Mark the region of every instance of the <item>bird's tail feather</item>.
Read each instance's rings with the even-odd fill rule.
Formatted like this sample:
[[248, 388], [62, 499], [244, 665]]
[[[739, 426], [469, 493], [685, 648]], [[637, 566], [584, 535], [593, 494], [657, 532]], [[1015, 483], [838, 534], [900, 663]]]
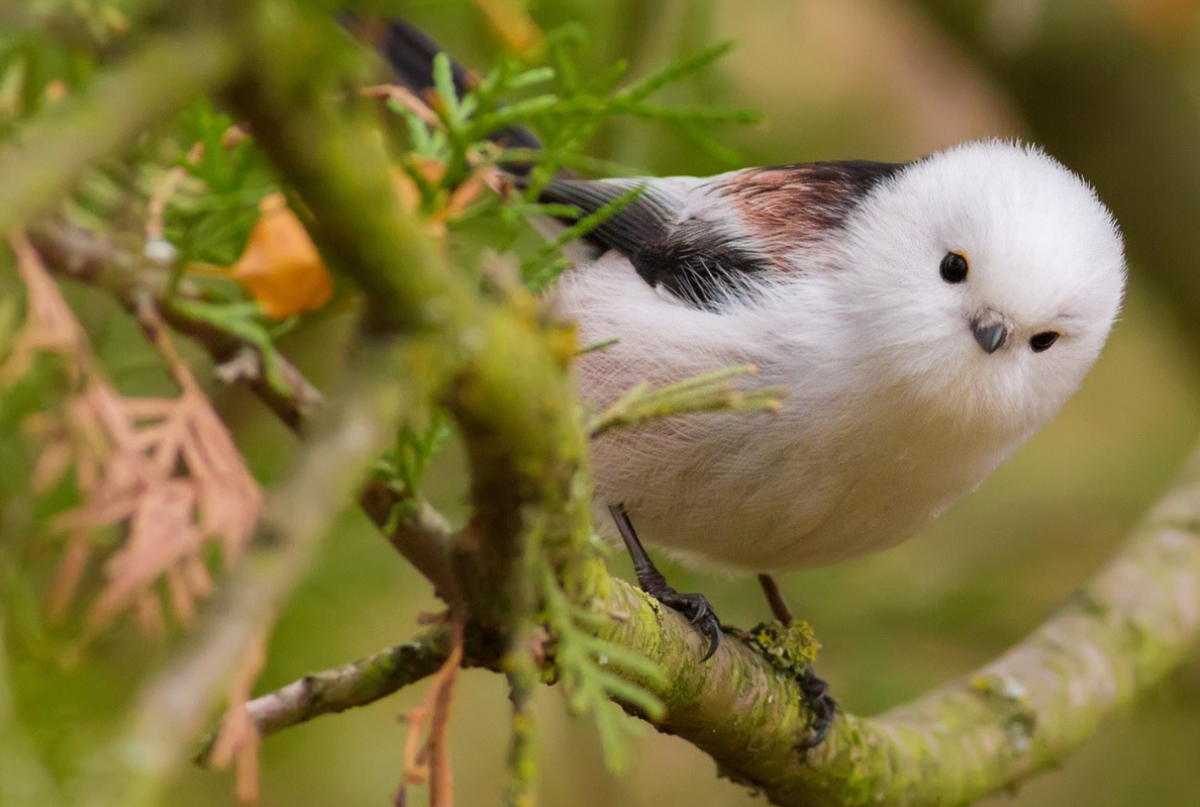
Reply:
[[[434, 62], [436, 55], [446, 51], [421, 30], [401, 19], [391, 19], [385, 26], [375, 45], [403, 85], [414, 92], [420, 94], [434, 87]], [[493, 133], [489, 139], [508, 148], [539, 149], [543, 146], [538, 137], [529, 129], [519, 126], [513, 126]], [[456, 93], [460, 99], [470, 90], [474, 82], [471, 73], [450, 56], [453, 82]], [[529, 170], [527, 165], [505, 166], [514, 173], [523, 174]]]

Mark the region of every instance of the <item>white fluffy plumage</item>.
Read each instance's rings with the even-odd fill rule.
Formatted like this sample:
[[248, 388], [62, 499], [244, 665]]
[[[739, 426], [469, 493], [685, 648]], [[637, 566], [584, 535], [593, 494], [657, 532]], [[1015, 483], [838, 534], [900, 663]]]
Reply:
[[[833, 562], [897, 544], [978, 485], [1061, 407], [1099, 355], [1121, 303], [1125, 274], [1122, 239], [1111, 215], [1085, 182], [1040, 150], [1001, 141], [968, 143], [901, 166], [829, 163], [742, 171], [711, 178], [646, 180], [643, 206], [610, 225], [628, 228], [638, 215], [656, 217], [654, 233], [629, 235], [632, 247], [597, 250], [562, 277], [555, 296], [558, 310], [579, 323], [582, 344], [617, 338], [617, 344], [582, 358], [577, 371], [581, 395], [601, 407], [638, 382], [669, 383], [712, 369], [751, 363], [760, 369], [753, 383], [787, 388], [782, 411], [676, 417], [605, 435], [593, 447], [597, 505], [624, 504], [643, 541], [695, 560], [760, 572], [777, 572]], [[671, 268], [636, 244], [654, 235], [675, 234]], [[969, 272], [960, 282], [947, 282], [940, 268], [950, 252], [963, 255]], [[720, 265], [728, 253], [750, 261], [749, 271]], [[690, 239], [710, 239], [715, 247], [690, 251]], [[627, 189], [626, 180], [578, 185]]]

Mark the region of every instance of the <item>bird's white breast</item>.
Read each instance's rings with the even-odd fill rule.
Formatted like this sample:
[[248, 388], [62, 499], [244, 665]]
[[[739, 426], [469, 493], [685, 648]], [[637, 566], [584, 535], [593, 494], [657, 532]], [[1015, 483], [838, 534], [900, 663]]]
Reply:
[[637, 383], [666, 384], [714, 369], [750, 363], [760, 368], [752, 383], [788, 388], [783, 411], [692, 415], [665, 419], [602, 436], [593, 447], [598, 522], [611, 534], [605, 505], [624, 502], [642, 539], [689, 559], [763, 572], [825, 564], [897, 544], [978, 483], [1013, 451], [1026, 434], [976, 433], [932, 412], [902, 385], [889, 385], [869, 357], [862, 356], [845, 323], [845, 308], [854, 304], [837, 285], [816, 279], [789, 285], [782, 299], [764, 301], [759, 307], [715, 313], [686, 305], [645, 284], [625, 258], [611, 251], [591, 265], [579, 267], [562, 278], [555, 302], [559, 311], [579, 322], [581, 345], [618, 337], [619, 343], [581, 358], [576, 372], [582, 398], [601, 408]]

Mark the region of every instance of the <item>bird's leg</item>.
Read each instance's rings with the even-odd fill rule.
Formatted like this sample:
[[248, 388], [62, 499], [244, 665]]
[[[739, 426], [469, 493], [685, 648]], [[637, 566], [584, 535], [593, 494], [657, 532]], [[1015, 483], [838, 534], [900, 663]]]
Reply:
[[[813, 736], [802, 743], [799, 747], [801, 751], [817, 746], [826, 738], [837, 709], [837, 702], [830, 694], [827, 682], [815, 674], [810, 665], [798, 682], [806, 703], [813, 715], [812, 725]], [[761, 586], [776, 619], [785, 626], [790, 625], [794, 618], [793, 613], [774, 578], [767, 574], [759, 574], [758, 578]]]
[[759, 574], [758, 579], [775, 618], [785, 626], [790, 624], [794, 619], [793, 613], [773, 576], [766, 574]]
[[680, 593], [670, 586], [651, 560], [637, 535], [623, 504], [618, 504], [608, 507], [631, 557], [639, 587], [656, 600], [683, 615], [710, 641], [710, 646], [702, 661], [711, 657], [718, 647], [720, 639], [720, 622], [706, 598], [702, 595], [694, 593]]

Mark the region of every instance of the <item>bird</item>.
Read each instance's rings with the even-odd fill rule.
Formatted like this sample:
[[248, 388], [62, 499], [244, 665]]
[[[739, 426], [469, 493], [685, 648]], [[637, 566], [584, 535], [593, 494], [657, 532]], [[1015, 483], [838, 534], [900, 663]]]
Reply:
[[644, 540], [688, 559], [759, 572], [782, 572], [828, 564], [894, 546], [977, 486], [1060, 409], [1097, 358], [1121, 305], [1125, 273], [1122, 239], [1111, 215], [1088, 185], [1040, 149], [998, 139], [967, 143], [906, 163], [828, 162], [745, 169], [707, 178], [555, 180], [543, 191], [543, 199], [590, 212], [637, 186], [643, 194], [588, 236], [591, 253], [560, 279], [553, 304], [578, 324], [584, 344], [616, 338], [611, 347], [582, 356], [577, 365], [578, 388], [602, 407], [639, 382], [670, 383], [723, 367], [753, 363], [758, 383], [787, 390], [781, 411], [682, 417], [606, 434], [593, 445], [597, 501], [623, 504]]
[[[554, 178], [541, 189], [538, 201], [574, 207], [584, 217], [625, 196], [633, 198], [571, 249], [572, 264], [549, 293], [554, 311], [577, 324], [581, 344], [609, 344], [579, 357], [574, 369], [579, 396], [600, 411], [638, 383], [669, 384], [725, 367], [754, 365], [753, 383], [786, 391], [778, 411], [729, 412], [659, 419], [603, 434], [592, 445], [595, 511], [612, 515], [599, 531], [626, 541], [642, 588], [693, 621], [716, 649], [721, 627], [707, 599], [670, 588], [643, 548], [643, 542], [691, 564], [758, 573], [778, 615], [786, 614], [769, 575], [830, 564], [891, 547], [906, 539], [977, 487], [1065, 404], [1099, 356], [1121, 307], [1126, 275], [1123, 239], [1114, 217], [1089, 183], [1037, 146], [996, 138], [964, 143], [901, 163], [837, 160], [746, 168], [708, 177]], [[418, 90], [430, 86], [428, 67], [438, 46], [402, 21], [390, 26], [384, 50], [402, 80]], [[824, 737], [837, 705], [815, 673], [801, 683], [814, 710], [816, 743]]]

